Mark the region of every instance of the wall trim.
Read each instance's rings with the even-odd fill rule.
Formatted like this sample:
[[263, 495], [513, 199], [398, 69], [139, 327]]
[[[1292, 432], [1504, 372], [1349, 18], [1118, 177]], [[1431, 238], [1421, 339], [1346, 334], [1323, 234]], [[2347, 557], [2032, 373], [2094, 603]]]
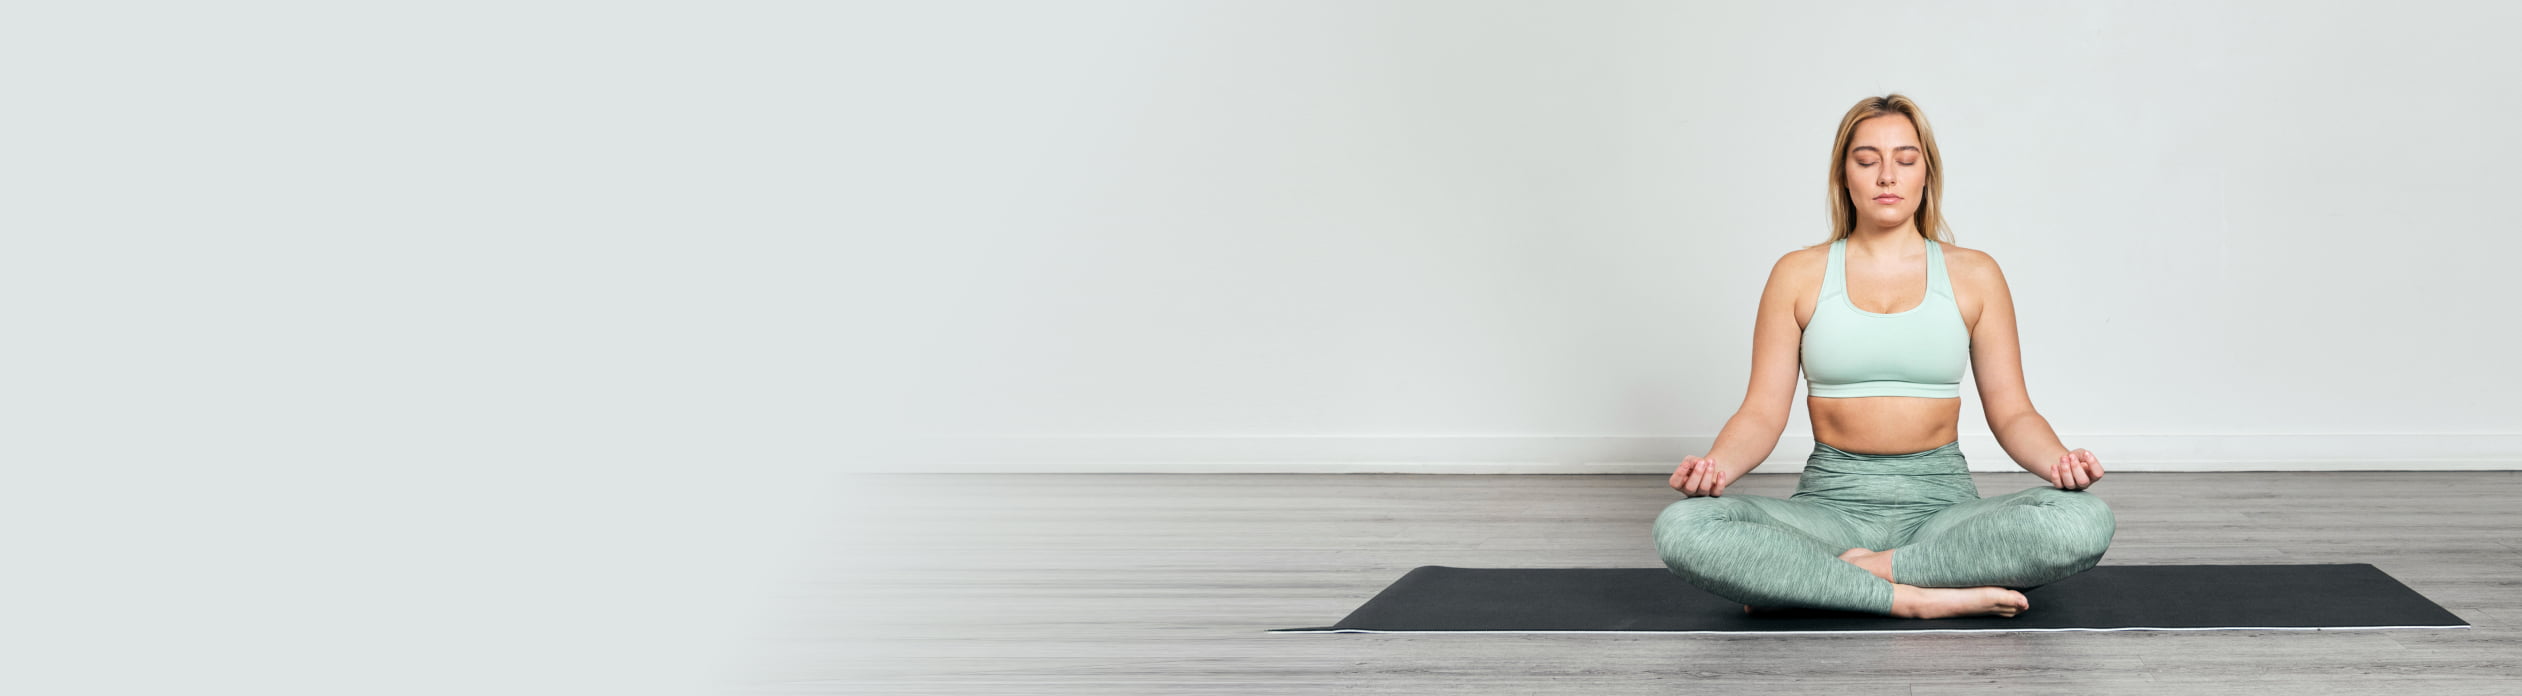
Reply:
[[[867, 473], [1374, 473], [1463, 474], [1669, 474], [1683, 456], [1706, 452], [1712, 436], [1003, 436], [860, 437], [848, 441], [852, 471]], [[2522, 434], [2323, 433], [2319, 434], [2142, 434], [2084, 435], [2062, 438], [2067, 446], [2095, 451], [2109, 472], [2414, 471], [2522, 470]], [[2023, 472], [1989, 434], [1961, 435], [1961, 448], [1973, 472]], [[1786, 436], [1753, 474], [1800, 473], [1814, 443], [1810, 436]]]

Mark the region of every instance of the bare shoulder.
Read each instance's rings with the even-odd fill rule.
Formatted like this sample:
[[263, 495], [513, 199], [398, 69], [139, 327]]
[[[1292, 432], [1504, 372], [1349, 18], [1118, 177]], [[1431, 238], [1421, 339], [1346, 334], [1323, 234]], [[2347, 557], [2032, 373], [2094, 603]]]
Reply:
[[1984, 251], [1951, 244], [1942, 244], [1947, 275], [1956, 282], [1964, 283], [1973, 288], [1984, 287], [1984, 283], [2002, 282], [2001, 271], [1995, 259]]
[[1817, 281], [1827, 270], [1830, 242], [1800, 248], [1787, 252], [1778, 260], [1773, 268], [1773, 274], [1782, 276], [1782, 280], [1795, 281], [1810, 279]]

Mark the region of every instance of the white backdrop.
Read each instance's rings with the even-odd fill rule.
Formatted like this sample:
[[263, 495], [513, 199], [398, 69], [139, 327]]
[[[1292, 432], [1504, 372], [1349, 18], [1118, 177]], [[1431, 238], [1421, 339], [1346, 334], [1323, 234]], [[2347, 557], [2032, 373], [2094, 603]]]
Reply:
[[[1829, 233], [1824, 185], [1836, 119], [1860, 97], [1901, 91], [1925, 107], [1948, 163], [1946, 204], [1958, 244], [1991, 252], [2012, 280], [2031, 398], [2067, 442], [2124, 469], [2510, 468], [2522, 462], [2522, 372], [2507, 370], [2516, 346], [2508, 268], [2522, 259], [2509, 173], [2522, 150], [2509, 125], [2522, 108], [2522, 64], [2498, 37], [2522, 5], [2231, 3], [1316, 3], [1041, 4], [989, 14], [926, 5], [890, 9], [849, 40], [863, 94], [849, 270], [858, 407], [846, 426], [890, 445], [900, 435], [990, 439], [911, 450], [990, 462], [872, 457], [882, 470], [1261, 471], [1652, 471], [1704, 450], [1745, 395], [1753, 308], [1771, 261]], [[1975, 468], [2019, 472], [1990, 436], [1975, 393], [1966, 387], [1961, 430]], [[1800, 389], [1792, 421], [1764, 473], [1797, 470], [1812, 444]]]

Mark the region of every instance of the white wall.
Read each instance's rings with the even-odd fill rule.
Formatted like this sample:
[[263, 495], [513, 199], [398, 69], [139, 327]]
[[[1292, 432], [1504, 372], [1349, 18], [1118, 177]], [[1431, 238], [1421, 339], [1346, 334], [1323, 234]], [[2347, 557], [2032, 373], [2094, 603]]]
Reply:
[[698, 694], [728, 675], [746, 637], [771, 620], [816, 509], [848, 506], [849, 490], [828, 478], [837, 450], [823, 440], [850, 385], [828, 366], [854, 345], [835, 306], [851, 227], [838, 170], [853, 163], [839, 137], [860, 105], [838, 78], [836, 35], [855, 28], [847, 8], [701, 2], [11, 3], [0, 22], [0, 434], [1, 694]]
[[[2070, 447], [2090, 447], [2118, 468], [2505, 468], [2522, 460], [2522, 374], [2509, 369], [2517, 332], [2509, 269], [2522, 260], [2509, 177], [2522, 150], [2509, 125], [2522, 110], [2522, 63], [2503, 38], [2522, 6], [2498, 4], [2098, 3], [1235, 3], [888, 5], [842, 40], [866, 108], [846, 126], [859, 160], [844, 194], [855, 233], [842, 283], [857, 341], [846, 354], [858, 435], [1005, 438], [939, 449], [1000, 460], [885, 465], [908, 470], [1650, 470], [1702, 451], [1744, 397], [1754, 305], [1771, 261], [1828, 234], [1824, 184], [1835, 121], [1859, 97], [1898, 91], [1923, 103], [1948, 163], [1946, 206], [1959, 244], [1993, 253], [2013, 283], [2031, 397]], [[1984, 470], [2013, 470], [1965, 388], [1964, 448]], [[1811, 446], [1802, 396], [1766, 472], [1794, 471]]]

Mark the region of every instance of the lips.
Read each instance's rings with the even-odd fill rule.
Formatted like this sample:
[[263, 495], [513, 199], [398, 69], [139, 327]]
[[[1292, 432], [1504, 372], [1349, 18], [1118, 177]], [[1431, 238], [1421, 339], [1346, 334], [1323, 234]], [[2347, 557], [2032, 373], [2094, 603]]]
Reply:
[[1901, 197], [1894, 195], [1886, 194], [1872, 199], [1878, 202], [1889, 204], [1890, 203], [1896, 203], [1901, 200]]

